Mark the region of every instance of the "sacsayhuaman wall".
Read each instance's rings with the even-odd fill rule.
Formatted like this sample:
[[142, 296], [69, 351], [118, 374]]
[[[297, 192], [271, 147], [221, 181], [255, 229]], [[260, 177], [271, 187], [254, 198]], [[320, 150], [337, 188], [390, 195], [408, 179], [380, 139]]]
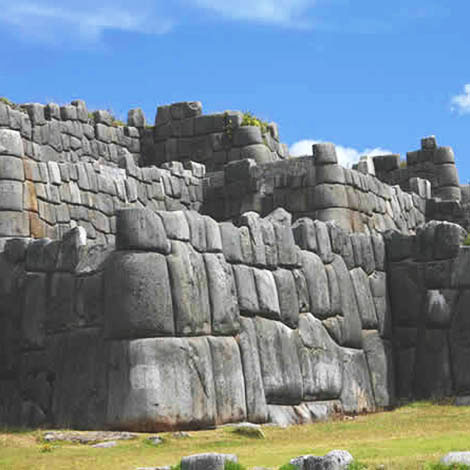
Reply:
[[159, 107], [155, 126], [147, 126], [141, 110], [130, 110], [127, 126], [119, 124], [106, 112], [89, 113], [81, 100], [68, 106], [0, 104], [0, 424], [145, 430], [192, 429], [239, 421], [286, 424], [311, 422], [339, 413], [356, 413], [391, 407], [400, 399], [470, 395], [470, 376], [465, 368], [470, 359], [468, 314], [470, 252], [466, 245], [466, 188], [439, 175], [456, 173], [452, 150], [438, 148], [434, 138], [423, 139], [423, 149], [404, 177], [393, 155], [361, 160], [354, 170], [339, 166], [333, 144], [315, 144], [312, 156], [290, 158], [274, 124], [263, 126], [244, 125], [244, 115], [236, 111], [204, 116], [199, 102]]

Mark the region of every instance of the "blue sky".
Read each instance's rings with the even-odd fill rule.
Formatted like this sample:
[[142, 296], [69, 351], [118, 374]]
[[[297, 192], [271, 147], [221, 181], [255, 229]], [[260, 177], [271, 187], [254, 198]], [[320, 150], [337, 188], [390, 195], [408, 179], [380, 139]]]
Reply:
[[327, 140], [338, 144], [344, 162], [352, 160], [365, 151], [391, 151], [403, 154], [419, 147], [420, 138], [435, 133], [440, 144], [454, 146], [462, 184], [470, 181], [470, 84], [470, 63], [468, 59], [470, 2], [463, 0], [381, 0], [135, 0], [80, 0], [0, 0], [0, 49], [2, 60], [0, 71], [0, 94], [18, 102], [68, 102], [76, 98], [83, 98], [91, 109], [110, 108], [123, 119], [131, 107], [142, 106], [149, 121], [153, 121], [157, 105], [184, 100], [201, 100], [206, 113], [232, 109], [249, 110], [263, 118], [278, 122], [282, 140], [298, 152], [309, 147], [310, 141]]

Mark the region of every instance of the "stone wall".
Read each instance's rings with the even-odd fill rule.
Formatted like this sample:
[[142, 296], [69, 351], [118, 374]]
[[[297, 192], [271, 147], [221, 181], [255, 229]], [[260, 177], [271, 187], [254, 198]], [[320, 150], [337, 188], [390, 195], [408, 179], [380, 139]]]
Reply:
[[[20, 131], [0, 128], [0, 237], [25, 237], [58, 239], [72, 227], [79, 225], [85, 228], [89, 239], [95, 243], [114, 243], [116, 228], [116, 212], [121, 206], [148, 207], [156, 210], [199, 209], [203, 198], [202, 183], [205, 173], [204, 166], [189, 161], [184, 169], [180, 162], [166, 163], [162, 168], [137, 166], [134, 156], [123, 146], [110, 162], [100, 158], [95, 160], [90, 156], [83, 156], [76, 162], [66, 150], [59, 153], [41, 152], [49, 146], [29, 142]], [[51, 121], [41, 126], [33, 126], [34, 131], [50, 126], [59, 130], [64, 121]], [[31, 146], [41, 151], [30, 156], [27, 148]], [[27, 119], [27, 115], [22, 112], [6, 108]], [[108, 125], [107, 129], [114, 131], [121, 130]], [[96, 124], [99, 130], [105, 124]], [[63, 108], [77, 110], [75, 106]], [[113, 144], [108, 144], [107, 148], [112, 148]], [[83, 141], [89, 141], [83, 136]], [[34, 105], [33, 110], [39, 109]]]
[[385, 270], [385, 248], [382, 237], [346, 233], [334, 224], [299, 218], [292, 227], [289, 214], [280, 209], [263, 219], [253, 212], [242, 215], [240, 226], [218, 222], [192, 211], [157, 212], [141, 209], [125, 209], [119, 213], [117, 227], [117, 249], [86, 244], [86, 233], [81, 227], [73, 230], [61, 241], [16, 239], [8, 241], [0, 258], [2, 272], [0, 329], [3, 361], [0, 370], [0, 419], [1, 423], [92, 428], [105, 427], [145, 430], [200, 428], [236, 421], [273, 422], [285, 424], [323, 419], [336, 412], [362, 412], [390, 406], [394, 403], [393, 362], [391, 351], [391, 324]]
[[413, 231], [425, 222], [426, 202], [429, 192], [425, 181], [415, 177], [414, 193], [407, 193], [398, 186], [389, 186], [372, 175], [344, 168], [338, 164], [335, 148], [332, 144], [315, 144], [313, 148], [314, 157], [302, 157], [266, 164], [259, 164], [252, 160], [239, 161], [228, 164], [223, 173], [210, 174], [205, 182], [204, 206], [203, 211], [219, 220], [236, 219], [242, 212], [252, 210], [265, 215], [280, 206], [291, 212], [294, 218], [308, 217], [325, 221], [333, 220], [347, 231], [382, 231], [394, 229], [406, 232]]
[[461, 244], [467, 234], [460, 226], [451, 223], [431, 221], [414, 236], [407, 236], [392, 232], [387, 238], [387, 250], [389, 258], [389, 279], [393, 324], [393, 339], [395, 355], [397, 392], [400, 398], [410, 399], [434, 398], [470, 395], [470, 374], [467, 366], [470, 360], [469, 334], [470, 330], [468, 311], [470, 299], [470, 248]]
[[280, 143], [278, 129], [275, 123], [268, 124], [264, 133], [259, 126], [247, 125], [242, 125], [243, 113], [236, 111], [228, 111], [216, 114], [202, 115], [202, 106], [200, 102], [183, 102], [164, 106], [158, 108], [154, 127], [148, 127], [143, 131], [142, 151], [144, 160], [148, 164], [160, 165], [168, 161], [192, 161], [203, 163], [209, 172], [222, 170], [227, 163], [250, 158], [260, 163], [272, 162], [288, 157], [288, 147], [284, 144]]
[[437, 145], [435, 137], [422, 138], [421, 145], [421, 149], [407, 153], [406, 164], [403, 166], [399, 155], [386, 155], [373, 158], [375, 173], [380, 180], [392, 185], [398, 185], [406, 191], [413, 190], [409, 180], [416, 177], [428, 180], [431, 184], [432, 196], [438, 198], [445, 200], [455, 200], [460, 201], [462, 196], [459, 181], [458, 173], [455, 164], [455, 159], [453, 151], [451, 147], [442, 147]]

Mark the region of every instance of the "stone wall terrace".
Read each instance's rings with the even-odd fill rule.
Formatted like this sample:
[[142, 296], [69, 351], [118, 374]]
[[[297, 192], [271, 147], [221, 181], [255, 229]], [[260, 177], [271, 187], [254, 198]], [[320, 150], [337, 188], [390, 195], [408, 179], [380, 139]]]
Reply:
[[416, 179], [415, 193], [407, 193], [398, 186], [389, 186], [373, 176], [338, 166], [335, 149], [332, 144], [316, 144], [313, 157], [299, 157], [272, 163], [258, 164], [252, 160], [239, 161], [228, 164], [223, 172], [208, 175], [206, 179], [203, 211], [219, 220], [236, 219], [242, 212], [252, 210], [264, 215], [281, 206], [291, 212], [294, 218], [308, 217], [325, 221], [333, 220], [347, 231], [384, 231], [394, 229], [406, 232], [412, 232], [425, 222], [426, 202], [428, 196], [427, 181]]
[[385, 247], [382, 237], [346, 233], [335, 225], [301, 218], [292, 226], [289, 214], [280, 209], [263, 219], [254, 213], [243, 214], [239, 228], [229, 222], [220, 223], [192, 211], [154, 212], [147, 209], [124, 209], [118, 215], [117, 248], [87, 245], [83, 228], [75, 228], [61, 241], [17, 239], [8, 241], [0, 258], [2, 281], [0, 285], [0, 342], [3, 360], [0, 366], [0, 423], [12, 424], [150, 430], [201, 428], [237, 421], [271, 422], [289, 424], [323, 419], [337, 412], [358, 412], [393, 405], [394, 397], [391, 322], [387, 289]]

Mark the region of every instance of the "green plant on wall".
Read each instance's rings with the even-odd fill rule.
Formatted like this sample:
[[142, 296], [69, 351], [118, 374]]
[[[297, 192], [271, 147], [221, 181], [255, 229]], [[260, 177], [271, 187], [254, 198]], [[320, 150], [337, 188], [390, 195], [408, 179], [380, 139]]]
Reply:
[[261, 132], [264, 136], [268, 131], [268, 123], [265, 121], [256, 116], [250, 112], [249, 113], [248, 111], [243, 113], [242, 126], [256, 126], [260, 128]]

